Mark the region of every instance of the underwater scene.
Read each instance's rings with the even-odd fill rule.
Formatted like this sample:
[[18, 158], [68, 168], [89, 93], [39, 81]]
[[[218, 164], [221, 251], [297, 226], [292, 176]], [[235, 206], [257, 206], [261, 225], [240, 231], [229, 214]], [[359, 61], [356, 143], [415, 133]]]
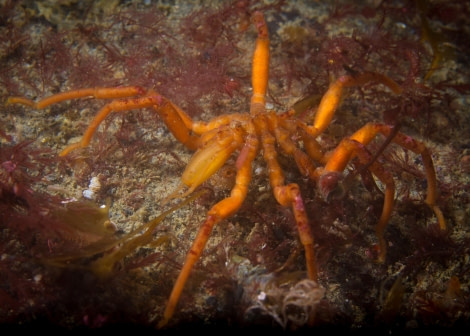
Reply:
[[0, 329], [121, 330], [172, 332], [221, 329], [229, 331], [258, 330], [294, 332], [378, 330], [384, 332], [470, 328], [470, 4], [466, 1], [420, 0], [368, 1], [293, 1], [71, 0], [58, 1], [0, 0]]

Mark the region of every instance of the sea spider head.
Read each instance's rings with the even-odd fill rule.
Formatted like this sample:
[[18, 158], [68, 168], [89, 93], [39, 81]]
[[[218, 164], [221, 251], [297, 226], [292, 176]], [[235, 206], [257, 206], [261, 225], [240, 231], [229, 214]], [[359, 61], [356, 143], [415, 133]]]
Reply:
[[326, 172], [321, 175], [318, 182], [318, 188], [320, 193], [324, 200], [329, 201], [337, 199], [341, 199], [345, 193], [345, 189], [343, 186], [344, 175], [340, 172], [330, 171], [331, 172]]

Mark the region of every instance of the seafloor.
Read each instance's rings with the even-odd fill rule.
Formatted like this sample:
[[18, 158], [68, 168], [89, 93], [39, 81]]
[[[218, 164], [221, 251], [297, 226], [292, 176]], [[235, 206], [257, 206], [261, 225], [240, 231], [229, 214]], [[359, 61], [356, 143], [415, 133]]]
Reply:
[[[466, 1], [197, 1], [0, 1], [0, 213], [0, 321], [3, 327], [27, 326], [86, 330], [97, 328], [153, 328], [162, 316], [171, 289], [194, 238], [211, 205], [229, 195], [237, 165], [235, 153], [221, 170], [198, 188], [193, 199], [181, 205], [182, 198], [166, 199], [177, 187], [192, 153], [175, 140], [157, 114], [147, 109], [111, 114], [102, 124], [88, 147], [61, 157], [57, 154], [68, 144], [79, 141], [85, 129], [105, 102], [88, 98], [55, 104], [43, 109], [6, 103], [9, 96], [23, 96], [37, 101], [52, 94], [80, 88], [137, 85], [159, 92], [186, 111], [195, 120], [248, 111], [251, 91], [251, 60], [256, 34], [250, 19], [256, 10], [264, 12], [271, 37], [270, 77], [267, 108], [283, 113], [294, 105], [298, 118], [311, 125], [317, 103], [329, 84], [339, 76], [374, 71], [391, 77], [404, 88], [400, 96], [380, 85], [369, 83], [347, 90], [330, 126], [317, 140], [326, 152], [368, 122], [385, 123], [423, 143], [433, 155], [438, 187], [437, 204], [446, 219], [446, 230], [440, 229], [435, 215], [425, 204], [427, 184], [421, 157], [380, 136], [367, 147], [371, 157], [395, 179], [395, 206], [384, 235], [388, 246], [385, 262], [377, 263], [375, 227], [383, 207], [383, 184], [367, 172], [368, 165], [353, 159], [344, 174], [350, 176], [343, 195], [327, 200], [321, 198], [314, 183], [300, 174], [293, 159], [278, 147], [278, 159], [287, 183], [299, 183], [314, 238], [319, 284], [306, 279], [305, 262], [291, 210], [275, 203], [262, 154], [253, 163], [253, 176], [247, 198], [238, 211], [215, 227], [202, 256], [192, 272], [176, 310], [165, 330], [195, 330], [200, 327], [236, 330], [255, 328], [281, 331], [320, 329], [404, 331], [468, 328], [470, 324], [470, 87], [469, 78], [470, 4]], [[299, 141], [299, 135], [291, 131], [290, 140]], [[166, 216], [156, 217], [176, 205]]]

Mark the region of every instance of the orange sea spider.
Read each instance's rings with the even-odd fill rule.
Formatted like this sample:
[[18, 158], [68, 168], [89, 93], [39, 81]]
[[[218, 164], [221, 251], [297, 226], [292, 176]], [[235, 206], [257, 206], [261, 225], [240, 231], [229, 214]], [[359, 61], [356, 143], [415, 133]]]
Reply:
[[135, 86], [112, 88], [97, 88], [81, 89], [57, 94], [35, 102], [25, 98], [13, 97], [8, 99], [8, 104], [19, 103], [38, 109], [69, 99], [92, 97], [99, 99], [114, 99], [101, 109], [86, 130], [80, 142], [68, 146], [59, 155], [64, 156], [78, 148], [88, 146], [97, 128], [110, 113], [142, 108], [152, 108], [160, 116], [175, 138], [189, 149], [196, 151], [182, 175], [182, 183], [188, 187], [187, 196], [223, 166], [232, 155], [237, 155], [235, 184], [229, 196], [215, 204], [208, 212], [207, 216], [187, 254], [186, 259], [175, 283], [159, 326], [164, 326], [173, 315], [186, 282], [194, 265], [199, 258], [209, 238], [214, 225], [225, 219], [237, 211], [246, 197], [249, 184], [252, 177], [252, 161], [262, 152], [269, 174], [269, 180], [275, 199], [283, 206], [290, 206], [294, 215], [300, 240], [304, 248], [308, 277], [313, 280], [318, 279], [314, 248], [314, 240], [299, 187], [296, 183], [287, 183], [277, 158], [278, 150], [293, 158], [301, 174], [315, 181], [322, 196], [327, 199], [329, 195], [336, 193], [346, 166], [355, 157], [384, 185], [384, 204], [381, 216], [376, 226], [379, 251], [378, 260], [383, 261], [386, 254], [386, 245], [383, 234], [393, 208], [395, 188], [393, 177], [373, 156], [366, 147], [379, 133], [400, 146], [417, 154], [421, 155], [427, 180], [427, 196], [425, 202], [432, 209], [438, 220], [441, 230], [446, 228], [444, 217], [436, 203], [437, 191], [436, 175], [430, 153], [423, 143], [394, 130], [392, 126], [380, 123], [368, 123], [349, 137], [343, 139], [334, 150], [327, 152], [323, 150], [317, 138], [329, 125], [339, 104], [344, 88], [361, 85], [372, 81], [386, 86], [396, 94], [400, 94], [402, 89], [395, 81], [381, 74], [370, 72], [342, 76], [332, 83], [320, 102], [313, 124], [308, 124], [296, 118], [293, 110], [278, 114], [265, 108], [269, 66], [269, 39], [267, 27], [262, 13], [254, 12], [253, 19], [257, 34], [252, 64], [252, 94], [249, 113], [239, 113], [222, 115], [207, 122], [193, 120], [172, 102], [154, 91]]

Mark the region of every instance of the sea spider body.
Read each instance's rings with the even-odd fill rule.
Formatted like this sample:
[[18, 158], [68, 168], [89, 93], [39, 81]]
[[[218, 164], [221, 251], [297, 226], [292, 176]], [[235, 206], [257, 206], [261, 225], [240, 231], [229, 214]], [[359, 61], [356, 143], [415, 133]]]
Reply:
[[[332, 83], [320, 102], [313, 124], [308, 124], [296, 118], [293, 110], [280, 114], [265, 110], [265, 104], [269, 67], [269, 40], [267, 26], [262, 13], [256, 12], [252, 17], [258, 34], [252, 63], [252, 83], [253, 91], [249, 113], [222, 115], [207, 122], [195, 121], [169, 100], [152, 90], [146, 90], [140, 87], [99, 88], [83, 89], [57, 94], [36, 102], [20, 97], [10, 97], [8, 103], [19, 103], [39, 109], [65, 100], [92, 96], [98, 99], [114, 99], [100, 110], [85, 132], [81, 141], [65, 148], [59, 155], [63, 156], [78, 148], [88, 146], [95, 131], [109, 113], [141, 108], [152, 108], [162, 119], [176, 139], [195, 152], [182, 176], [182, 183], [188, 187], [185, 196], [198, 187], [219, 169], [233, 155], [237, 154], [235, 183], [229, 196], [215, 204], [208, 212], [187, 255], [183, 266], [175, 283], [159, 326], [164, 326], [173, 315], [185, 284], [195, 263], [199, 259], [214, 226], [237, 211], [245, 199], [252, 176], [252, 162], [262, 152], [269, 176], [269, 180], [275, 199], [283, 206], [291, 207], [297, 227], [300, 240], [304, 248], [308, 277], [316, 281], [318, 276], [314, 250], [314, 239], [298, 184], [286, 182], [277, 158], [278, 149], [288, 156], [293, 157], [301, 174], [315, 181], [321, 194], [327, 199], [337, 193], [346, 166], [354, 157], [385, 185], [383, 210], [376, 227], [379, 250], [378, 260], [383, 262], [386, 252], [386, 245], [383, 234], [393, 208], [395, 188], [393, 177], [371, 154], [366, 147], [379, 133], [404, 148], [421, 155], [427, 179], [427, 197], [425, 201], [434, 212], [442, 230], [446, 227], [442, 213], [436, 204], [437, 185], [433, 163], [429, 151], [422, 143], [394, 130], [393, 126], [377, 123], [368, 123], [350, 136], [342, 140], [332, 152], [324, 152], [317, 138], [327, 127], [332, 120], [344, 88], [362, 85], [371, 81], [385, 85], [395, 93], [400, 95], [402, 88], [387, 76], [371, 72], [342, 76]], [[182, 196], [175, 193], [169, 197]]]

